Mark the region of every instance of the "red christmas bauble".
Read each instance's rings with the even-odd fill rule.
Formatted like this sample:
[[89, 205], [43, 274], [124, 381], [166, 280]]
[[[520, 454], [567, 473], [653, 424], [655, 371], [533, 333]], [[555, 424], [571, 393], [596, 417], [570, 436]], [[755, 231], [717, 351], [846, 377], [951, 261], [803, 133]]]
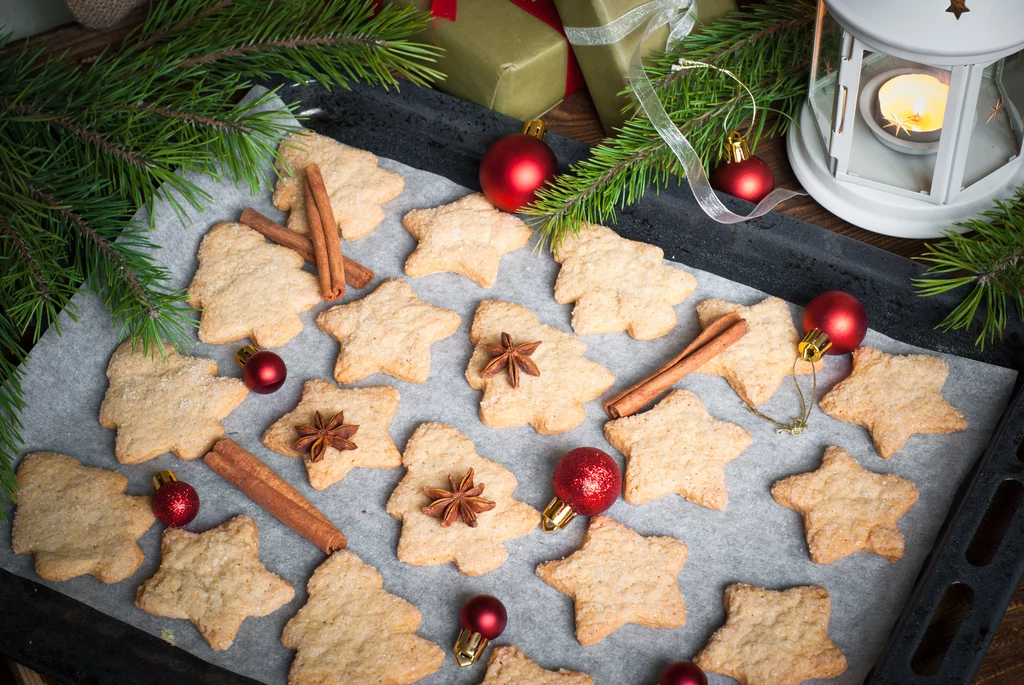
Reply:
[[762, 160], [753, 156], [741, 161], [727, 161], [716, 168], [710, 176], [710, 183], [713, 188], [739, 198], [755, 203], [759, 202], [775, 188], [774, 176], [769, 166]]
[[490, 595], [482, 594], [470, 598], [464, 605], [460, 614], [460, 626], [464, 629], [479, 633], [488, 640], [492, 640], [500, 636], [507, 624], [507, 614], [504, 605], [496, 598]]
[[254, 392], [262, 394], [272, 393], [279, 389], [285, 381], [287, 376], [286, 366], [281, 357], [271, 351], [260, 351], [250, 355], [245, 361], [243, 368], [243, 380], [246, 386]]
[[697, 666], [690, 662], [676, 662], [668, 667], [660, 680], [659, 685], [707, 685], [708, 681], [705, 673]]
[[173, 473], [169, 471], [163, 471], [154, 476], [153, 483], [156, 490], [152, 500], [152, 508], [155, 516], [167, 526], [178, 527], [186, 525], [192, 521], [198, 513], [200, 505], [199, 497], [195, 489], [187, 483], [177, 480]]
[[615, 502], [621, 492], [622, 478], [617, 464], [608, 454], [595, 448], [584, 447], [572, 450], [564, 455], [557, 464], [552, 477], [552, 482], [556, 496], [569, 505], [577, 515], [591, 516], [604, 512]]
[[832, 344], [827, 354], [845, 354], [851, 352], [858, 347], [864, 338], [868, 327], [867, 316], [864, 306], [857, 298], [843, 291], [827, 291], [812, 299], [805, 309], [802, 322], [804, 332], [807, 333], [816, 328], [827, 335]]
[[492, 143], [481, 161], [479, 179], [484, 194], [493, 205], [506, 212], [515, 212], [529, 204], [535, 199], [537, 190], [556, 175], [558, 161], [550, 148], [540, 138], [523, 133], [505, 136]]

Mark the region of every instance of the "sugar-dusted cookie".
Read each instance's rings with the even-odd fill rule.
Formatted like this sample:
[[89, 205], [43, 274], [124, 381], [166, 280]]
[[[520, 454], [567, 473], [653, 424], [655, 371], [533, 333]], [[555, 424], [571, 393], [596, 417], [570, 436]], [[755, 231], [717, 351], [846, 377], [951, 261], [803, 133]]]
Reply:
[[[500, 567], [508, 556], [503, 542], [532, 531], [540, 522], [540, 515], [535, 509], [511, 496], [519, 483], [514, 475], [500, 464], [478, 455], [469, 439], [453, 427], [439, 423], [424, 423], [419, 426], [407, 443], [402, 460], [408, 472], [392, 493], [386, 507], [388, 513], [403, 524], [397, 552], [399, 559], [413, 566], [435, 566], [454, 561], [460, 573], [472, 576], [481, 575]], [[469, 515], [459, 506], [472, 496], [489, 503], [470, 508]], [[443, 498], [444, 491], [454, 496]], [[433, 505], [436, 511], [424, 512]], [[470, 488], [480, 491], [471, 494]]]
[[190, 306], [202, 308], [198, 339], [209, 344], [222, 344], [249, 338], [260, 348], [280, 347], [300, 333], [303, 326], [298, 314], [310, 309], [321, 301], [317, 278], [303, 270], [304, 260], [294, 250], [267, 242], [261, 234], [239, 223], [219, 223], [212, 228], [202, 240], [198, 253], [199, 267], [188, 289]]
[[411, 277], [420, 277], [442, 272], [455, 272], [486, 288], [493, 286], [496, 281], [502, 255], [525, 246], [533, 234], [526, 223], [514, 215], [496, 209], [482, 193], [473, 193], [449, 204], [430, 209], [415, 209], [406, 214], [402, 221], [407, 231], [419, 241], [417, 248], [408, 258], [405, 264], [405, 273]]
[[675, 492], [694, 503], [716, 510], [725, 509], [728, 499], [724, 469], [726, 464], [740, 455], [753, 442], [750, 434], [739, 426], [713, 418], [696, 395], [686, 390], [674, 390], [652, 409], [643, 413], [607, 422], [603, 429], [608, 441], [626, 456], [624, 499], [631, 504], [642, 504]]
[[572, 315], [572, 327], [577, 334], [584, 335], [625, 331], [635, 339], [648, 340], [665, 335], [677, 325], [677, 319], [673, 307], [691, 295], [696, 287], [696, 279], [689, 272], [664, 264], [662, 250], [650, 244], [624, 239], [607, 227], [587, 223], [580, 230], [578, 236], [567, 237], [557, 248], [554, 257], [562, 265], [555, 284], [554, 299], [561, 304], [576, 302]]
[[341, 344], [333, 375], [339, 384], [352, 383], [377, 373], [384, 373], [403, 381], [421, 384], [428, 379], [430, 368], [430, 345], [453, 334], [461, 324], [461, 317], [453, 311], [429, 304], [419, 299], [410, 285], [402, 279], [388, 279], [373, 292], [359, 300], [330, 308], [317, 316], [317, 325]]
[[886, 460], [901, 449], [913, 434], [946, 434], [966, 429], [968, 424], [963, 414], [944, 398], [941, 391], [948, 374], [947, 365], [940, 357], [929, 355], [892, 355], [870, 347], [860, 347], [852, 352], [853, 367], [851, 375], [837, 385], [820, 400], [821, 409], [834, 418], [866, 427], [879, 454]]
[[161, 546], [162, 561], [159, 570], [138, 588], [135, 606], [150, 614], [172, 618], [188, 619], [195, 624], [211, 647], [216, 650], [225, 650], [230, 647], [243, 620], [248, 617], [269, 615], [294, 599], [294, 589], [287, 581], [268, 571], [259, 560], [259, 539], [256, 524], [250, 517], [241, 515], [201, 534], [192, 533], [176, 528], [169, 528], [164, 531]]
[[556, 671], [543, 669], [514, 645], [501, 645], [494, 647], [487, 669], [485, 678], [480, 685], [593, 685], [593, 680], [588, 674], [561, 669]]
[[893, 562], [903, 557], [904, 539], [897, 525], [898, 520], [911, 508], [918, 498], [918, 491], [912, 482], [895, 475], [874, 473], [863, 468], [845, 449], [831, 445], [826, 449], [822, 464], [816, 471], [795, 475], [776, 482], [772, 488], [772, 496], [778, 503], [799, 513], [803, 517], [810, 556], [815, 563], [827, 564], [858, 551], [873, 552]]
[[580, 645], [587, 646], [597, 643], [625, 624], [630, 623], [652, 628], [676, 628], [684, 625], [686, 620], [686, 606], [676, 578], [685, 563], [688, 550], [684, 543], [672, 537], [645, 537], [606, 516], [598, 516], [591, 519], [582, 547], [565, 559], [541, 563], [535, 571], [543, 581], [575, 600], [576, 632]]
[[[711, 299], [702, 302], [696, 307], [700, 324], [704, 330], [712, 323], [728, 313], [737, 312], [747, 321], [749, 329], [745, 336], [702, 366], [697, 372], [723, 376], [744, 402], [756, 406], [769, 400], [785, 378], [791, 374], [801, 336], [794, 325], [792, 315], [787, 304], [777, 297], [769, 297], [754, 306], [745, 306], [721, 300]], [[810, 362], [802, 361], [797, 366], [797, 374], [809, 374], [813, 371]], [[817, 369], [821, 369], [823, 362], [818, 362]]]
[[364, 237], [374, 230], [385, 217], [381, 205], [399, 196], [404, 188], [404, 179], [401, 175], [378, 167], [378, 158], [370, 152], [348, 146], [310, 131], [289, 134], [280, 147], [280, 160], [276, 163], [279, 175], [273, 199], [274, 206], [282, 210], [290, 210], [287, 227], [303, 235], [309, 232], [305, 203], [305, 168], [312, 163], [317, 164], [321, 171], [340, 234], [345, 240], [355, 240]]
[[99, 422], [104, 427], [117, 430], [115, 454], [121, 464], [141, 463], [169, 451], [187, 461], [204, 455], [226, 433], [220, 422], [242, 403], [249, 391], [240, 379], [217, 376], [217, 363], [211, 359], [179, 355], [171, 345], [164, 345], [163, 353], [153, 345], [146, 355], [138, 348], [133, 355], [131, 341], [125, 341], [113, 354], [107, 368], [109, 385], [99, 411]]
[[814, 586], [795, 587], [782, 591], [771, 591], [745, 584], [735, 584], [725, 588], [724, 601], [727, 618], [725, 625], [717, 631], [694, 660], [695, 664], [705, 670], [734, 678], [744, 685], [798, 685], [806, 679], [834, 678], [847, 670], [846, 659], [827, 634], [830, 612], [830, 596], [825, 588]]
[[[313, 379], [305, 382], [301, 401], [293, 410], [280, 418], [265, 431], [262, 440], [265, 446], [283, 455], [304, 459], [310, 483], [313, 488], [321, 490], [342, 479], [353, 467], [374, 468], [394, 468], [402, 465], [401, 454], [388, 433], [388, 427], [398, 408], [400, 392], [390, 387], [340, 389], [323, 380]], [[358, 426], [358, 431], [348, 439], [355, 444], [355, 449], [338, 450], [328, 444], [321, 458], [313, 462], [310, 450], [297, 450], [295, 446], [300, 437], [297, 427], [315, 425], [315, 415], [319, 412], [325, 421], [342, 412], [345, 424]]]
[[[543, 324], [531, 310], [518, 304], [493, 300], [484, 300], [478, 305], [471, 330], [471, 341], [475, 347], [465, 374], [472, 389], [483, 391], [479, 412], [481, 422], [492, 428], [515, 427], [528, 424], [544, 435], [562, 433], [578, 426], [587, 417], [583, 403], [598, 397], [614, 383], [614, 375], [604, 367], [583, 357], [587, 345], [573, 335]], [[516, 373], [518, 387], [514, 387], [506, 362], [496, 374], [485, 373], [485, 368], [502, 355], [503, 334], [507, 334], [511, 345], [516, 348], [536, 342], [541, 343], [528, 356], [528, 364], [533, 364], [540, 375], [533, 375], [529, 367], [522, 373]]]
[[38, 452], [27, 455], [19, 466], [16, 477], [16, 507], [12, 532], [12, 547], [16, 554], [35, 554], [35, 570], [42, 579], [57, 582], [88, 574], [105, 583], [115, 583], [130, 577], [144, 561], [144, 554], [135, 541], [155, 523], [150, 497], [125, 495], [129, 480], [119, 473], [99, 468], [84, 467], [76, 458], [52, 452]]
[[284, 627], [281, 639], [283, 646], [297, 652], [289, 673], [288, 685], [408, 685], [436, 672], [443, 662], [444, 652], [436, 645], [416, 635], [422, 616], [413, 605], [384, 589], [381, 574], [350, 551], [342, 550], [334, 553], [315, 570], [307, 585], [308, 601]]

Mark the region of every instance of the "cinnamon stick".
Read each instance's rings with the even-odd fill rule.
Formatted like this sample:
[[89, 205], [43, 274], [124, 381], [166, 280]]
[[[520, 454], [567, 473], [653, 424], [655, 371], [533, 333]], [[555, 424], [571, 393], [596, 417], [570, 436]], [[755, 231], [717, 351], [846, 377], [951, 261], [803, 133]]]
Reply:
[[676, 382], [697, 369], [745, 335], [748, 330], [747, 322], [737, 313], [733, 312], [722, 317], [714, 322], [680, 353], [648, 377], [607, 401], [605, 405], [605, 412], [613, 419], [632, 415], [654, 400]]
[[[319, 219], [326, 242], [331, 283], [333, 288], [339, 291], [338, 298], [345, 294], [345, 271], [339, 236], [337, 230], [338, 226], [321, 172], [317, 164], [311, 162], [306, 169], [306, 184], [313, 197], [315, 211], [319, 214]], [[307, 194], [307, 202], [306, 209], [308, 214], [310, 210]]]
[[322, 298], [327, 301], [333, 301], [340, 298], [341, 294], [335, 287], [329, 263], [329, 258], [327, 250], [327, 240], [322, 223], [313, 198], [310, 186], [306, 184], [304, 188], [307, 214], [307, 222], [314, 253]]
[[213, 450], [204, 457], [204, 461], [210, 468], [237, 487], [256, 503], [318, 547], [328, 555], [347, 546], [346, 537], [318, 510], [297, 491], [275, 472], [250, 453], [229, 438], [215, 444]]
[[[301, 255], [305, 261], [315, 265], [316, 261], [311, 240], [273, 221], [264, 215], [251, 208], [247, 208], [241, 213], [240, 222], [249, 227], [259, 232], [275, 243], [292, 249]], [[375, 278], [375, 273], [370, 269], [343, 255], [345, 281], [348, 286], [359, 289], [366, 287]]]

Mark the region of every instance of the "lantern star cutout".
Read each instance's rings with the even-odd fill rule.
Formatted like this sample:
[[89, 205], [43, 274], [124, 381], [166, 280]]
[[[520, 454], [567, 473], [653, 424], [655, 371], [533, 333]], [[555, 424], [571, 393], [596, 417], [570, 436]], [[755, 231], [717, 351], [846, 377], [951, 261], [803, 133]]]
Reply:
[[853, 368], [851, 374], [825, 395], [818, 404], [825, 413], [841, 421], [859, 424], [867, 428], [880, 455], [887, 460], [901, 449], [913, 434], [946, 434], [966, 429], [968, 424], [962, 413], [944, 398], [941, 391], [948, 374], [946, 363], [941, 358], [930, 355], [892, 355], [870, 347], [860, 347], [852, 352]]
[[884, 128], [894, 128], [894, 136], [898, 137], [901, 131], [905, 133], [909, 138], [911, 132], [907, 127], [905, 119], [900, 114], [891, 113], [885, 117], [887, 123], [884, 126]]
[[998, 97], [994, 106], [990, 106], [990, 113], [986, 120], [986, 125], [990, 124], [994, 120], [1001, 114], [1003, 113], [1005, 106], [1000, 96]]
[[444, 651], [435, 644], [415, 634], [421, 623], [421, 613], [409, 602], [385, 590], [381, 574], [350, 551], [342, 550], [334, 553], [315, 570], [307, 585], [308, 601], [285, 626], [281, 638], [282, 645], [296, 652], [287, 680], [292, 685], [352, 685], [358, 683], [376, 683], [391, 685], [410, 685], [437, 671], [444, 661]]
[[200, 534], [192, 533], [176, 528], [165, 528], [161, 543], [162, 560], [159, 570], [139, 587], [135, 606], [152, 615], [192, 620], [212, 649], [225, 650], [230, 647], [243, 620], [250, 616], [267, 616], [294, 599], [294, 590], [290, 583], [267, 570], [259, 560], [259, 539], [256, 524], [250, 517], [242, 515], [233, 518], [217, 527]]
[[575, 601], [577, 639], [583, 647], [596, 644], [625, 624], [630, 623], [652, 628], [675, 628], [683, 626], [686, 620], [685, 602], [676, 579], [686, 560], [688, 550], [685, 544], [671, 537], [645, 537], [606, 516], [598, 516], [591, 519], [582, 547], [567, 558], [541, 563], [535, 572], [543, 581]]
[[970, 12], [970, 9], [966, 5], [966, 0], [951, 0], [950, 7], [946, 9], [946, 13], [953, 13], [958, 21], [964, 13]]
[[827, 448], [821, 466], [816, 471], [795, 475], [777, 482], [772, 487], [772, 496], [780, 504], [797, 512], [803, 517], [810, 556], [815, 563], [827, 564], [859, 551], [874, 552], [893, 563], [903, 557], [904, 539], [897, 525], [898, 520], [911, 508], [918, 498], [918, 489], [909, 481], [892, 474], [879, 474], [866, 470], [843, 448], [832, 446]]
[[480, 685], [593, 685], [593, 680], [588, 674], [562, 669], [555, 671], [542, 668], [514, 645], [501, 645], [495, 647], [490, 658], [485, 678]]
[[731, 677], [747, 685], [798, 685], [808, 679], [833, 678], [847, 671], [847, 660], [827, 635], [830, 612], [830, 596], [825, 588], [814, 586], [795, 587], [782, 591], [771, 591], [745, 584], [735, 584], [726, 588], [723, 600], [728, 619], [693, 661], [701, 669]]
[[631, 504], [637, 505], [674, 493], [696, 504], [718, 510], [725, 509], [728, 499], [724, 469], [726, 464], [740, 455], [752, 442], [752, 436], [739, 426], [712, 418], [698, 397], [687, 390], [674, 390], [652, 409], [643, 413], [607, 422], [604, 427], [605, 436], [612, 445], [626, 456], [624, 499]]

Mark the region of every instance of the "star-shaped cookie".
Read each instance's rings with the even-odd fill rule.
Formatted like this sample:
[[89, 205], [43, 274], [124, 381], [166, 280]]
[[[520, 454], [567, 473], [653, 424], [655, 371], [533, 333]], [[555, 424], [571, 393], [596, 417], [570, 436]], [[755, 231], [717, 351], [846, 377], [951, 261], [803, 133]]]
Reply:
[[502, 255], [525, 246], [533, 234], [526, 223], [514, 215], [496, 209], [482, 193], [473, 193], [449, 204], [430, 209], [415, 209], [406, 214], [402, 222], [407, 231], [420, 242], [415, 250], [407, 259], [404, 272], [411, 277], [420, 277], [442, 272], [455, 272], [486, 288], [493, 286], [496, 281]]
[[139, 349], [133, 354], [131, 341], [119, 345], [106, 368], [109, 385], [99, 411], [99, 422], [103, 427], [117, 430], [115, 454], [121, 464], [138, 464], [170, 451], [182, 459], [189, 460], [203, 456], [225, 433], [220, 421], [228, 416], [246, 397], [248, 390], [240, 379], [217, 376], [217, 363], [211, 359], [180, 355], [171, 345], [164, 345], [164, 358], [154, 345], [146, 355]]
[[828, 637], [827, 631], [830, 615], [830, 596], [825, 588], [814, 586], [795, 587], [782, 591], [771, 591], [745, 584], [734, 584], [725, 589], [724, 602], [727, 618], [725, 625], [716, 632], [693, 662], [702, 669], [734, 678], [744, 685], [798, 685], [806, 679], [834, 678], [847, 670], [846, 658]]
[[821, 399], [820, 408], [835, 419], [867, 427], [879, 455], [887, 459], [900, 450], [913, 434], [946, 434], [966, 429], [968, 424], [963, 414], [944, 398], [941, 391], [948, 374], [947, 365], [940, 357], [928, 355], [892, 355], [870, 347], [860, 347], [852, 352], [852, 372]]
[[350, 551], [342, 550], [334, 553], [315, 570], [307, 585], [309, 599], [284, 628], [281, 639], [283, 646], [296, 652], [288, 677], [289, 685], [355, 685], [359, 684], [408, 685], [436, 672], [443, 662], [444, 652], [435, 644], [416, 635], [422, 616], [413, 605], [383, 589], [382, 575]]
[[[402, 465], [401, 454], [388, 433], [388, 427], [398, 408], [400, 392], [388, 386], [363, 388], [341, 389], [323, 380], [313, 379], [305, 382], [301, 401], [293, 410], [280, 418], [265, 431], [262, 440], [265, 446], [285, 456], [303, 458], [311, 486], [315, 489], [321, 490], [342, 479], [353, 467], [374, 468], [394, 468]], [[328, 445], [322, 458], [315, 462], [310, 460], [310, 452], [298, 452], [294, 447], [299, 436], [295, 428], [300, 425], [313, 425], [317, 411], [326, 420], [342, 411], [345, 423], [358, 426], [358, 431], [350, 440], [356, 444], [355, 450], [339, 450]]]
[[340, 235], [346, 240], [356, 240], [364, 237], [373, 231], [385, 217], [381, 206], [400, 195], [404, 188], [404, 179], [401, 175], [378, 167], [378, 158], [370, 152], [342, 144], [328, 137], [309, 131], [290, 134], [280, 145], [280, 158], [276, 164], [279, 175], [273, 199], [274, 206], [281, 210], [290, 210], [286, 227], [299, 233], [309, 234], [305, 202], [305, 168], [313, 162], [320, 168]]
[[[435, 566], [454, 561], [460, 573], [471, 576], [485, 574], [501, 566], [508, 556], [503, 542], [533, 531], [541, 520], [536, 509], [512, 497], [518, 482], [514, 474], [500, 464], [478, 455], [472, 442], [455, 428], [441, 423], [424, 423], [419, 426], [408, 441], [402, 460], [408, 472], [392, 493], [386, 507], [388, 513], [403, 523], [397, 551], [399, 560], [414, 566]], [[424, 493], [424, 488], [448, 488], [449, 474], [457, 484], [470, 469], [474, 469], [474, 484], [484, 486], [481, 497], [496, 503], [495, 508], [477, 514], [476, 527], [470, 527], [461, 518], [447, 526], [442, 525], [442, 520], [426, 514], [421, 510], [432, 502]]]
[[377, 373], [384, 373], [401, 380], [413, 383], [423, 383], [428, 379], [430, 370], [430, 345], [455, 333], [461, 323], [461, 317], [453, 311], [422, 302], [408, 283], [400, 279], [385, 280], [374, 292], [357, 301], [333, 307], [319, 314], [317, 318], [317, 325], [341, 344], [333, 376], [339, 384], [352, 383]]
[[17, 490], [15, 497], [17, 505], [12, 528], [12, 547], [16, 554], [34, 553], [36, 573], [43, 579], [58, 582], [88, 574], [105, 583], [115, 583], [130, 577], [144, 561], [144, 554], [136, 542], [155, 522], [150, 497], [125, 495], [128, 479], [119, 473], [99, 468], [86, 467], [71, 456], [50, 452], [38, 452], [27, 455], [19, 466], [16, 477]]
[[501, 645], [494, 647], [487, 669], [485, 678], [480, 685], [593, 685], [593, 680], [588, 674], [562, 669], [555, 671], [543, 669], [514, 645]]
[[200, 534], [192, 533], [176, 528], [169, 528], [164, 531], [161, 546], [162, 561], [159, 570], [139, 587], [136, 598], [136, 606], [150, 614], [172, 618], [188, 619], [193, 622], [213, 650], [225, 650], [230, 647], [243, 620], [250, 616], [267, 616], [291, 601], [295, 591], [287, 581], [268, 571], [259, 560], [259, 539], [256, 524], [249, 516], [235, 516], [223, 524]]
[[810, 556], [815, 563], [827, 564], [859, 551], [873, 552], [893, 562], [903, 557], [904, 539], [897, 525], [898, 520], [911, 508], [918, 498], [918, 491], [912, 482], [895, 475], [874, 473], [865, 469], [843, 448], [831, 446], [826, 449], [821, 466], [816, 471], [795, 475], [776, 482], [772, 488], [772, 496], [778, 503], [795, 511], [803, 517]]
[[686, 390], [674, 390], [647, 412], [607, 422], [603, 429], [608, 441], [626, 457], [624, 499], [631, 504], [642, 504], [675, 492], [695, 504], [718, 510], [725, 509], [728, 499], [724, 469], [726, 464], [740, 455], [752, 442], [752, 436], [739, 426], [713, 418], [696, 395]]
[[562, 265], [555, 284], [554, 298], [559, 304], [576, 303], [572, 313], [572, 328], [578, 335], [585, 335], [626, 331], [635, 339], [648, 340], [663, 336], [676, 327], [677, 319], [673, 307], [691, 295], [696, 287], [696, 279], [687, 272], [664, 263], [662, 250], [655, 246], [622, 238], [612, 230], [601, 225], [587, 224], [580, 229], [578, 236], [570, 236], [561, 243], [553, 257]]
[[[542, 435], [552, 435], [567, 431], [581, 424], [587, 415], [582, 404], [598, 397], [614, 383], [614, 375], [604, 367], [583, 357], [587, 345], [575, 336], [543, 324], [531, 310], [518, 304], [493, 300], [484, 300], [478, 305], [471, 330], [471, 341], [475, 348], [466, 370], [466, 377], [472, 389], [484, 391], [480, 403], [479, 415], [482, 422], [493, 429], [531, 425]], [[540, 341], [540, 345], [529, 357], [540, 371], [539, 376], [520, 374], [518, 388], [513, 388], [504, 372], [485, 378], [480, 374], [493, 357], [483, 346], [500, 345], [503, 333], [508, 333], [514, 346]]]
[[598, 516], [591, 519], [582, 547], [565, 559], [541, 563], [535, 571], [544, 582], [575, 600], [576, 632], [580, 645], [587, 646], [597, 643], [625, 624], [630, 623], [652, 628], [675, 628], [683, 626], [686, 620], [685, 602], [676, 579], [686, 560], [688, 550], [684, 543], [672, 537], [645, 537], [606, 516]]
[[219, 223], [211, 229], [203, 239], [198, 252], [199, 267], [188, 289], [190, 306], [202, 308], [198, 339], [209, 344], [224, 344], [248, 338], [261, 349], [282, 346], [301, 332], [303, 325], [298, 314], [310, 309], [321, 301], [317, 279], [303, 269], [304, 261], [294, 250], [267, 242], [261, 234], [239, 223]]
[[[749, 329], [745, 336], [702, 366], [697, 372], [723, 376], [744, 402], [754, 406], [762, 404], [771, 398], [785, 378], [791, 375], [794, 362], [798, 355], [798, 344], [802, 338], [794, 325], [792, 315], [787, 304], [777, 297], [769, 297], [754, 306], [747, 306], [716, 299], [705, 300], [698, 305], [697, 310], [700, 325], [704, 329], [721, 317], [732, 312], [737, 312], [747, 321]], [[810, 362], [802, 361], [797, 366], [797, 374], [809, 374], [813, 371]], [[816, 368], [820, 370], [824, 362], [818, 362]]]

